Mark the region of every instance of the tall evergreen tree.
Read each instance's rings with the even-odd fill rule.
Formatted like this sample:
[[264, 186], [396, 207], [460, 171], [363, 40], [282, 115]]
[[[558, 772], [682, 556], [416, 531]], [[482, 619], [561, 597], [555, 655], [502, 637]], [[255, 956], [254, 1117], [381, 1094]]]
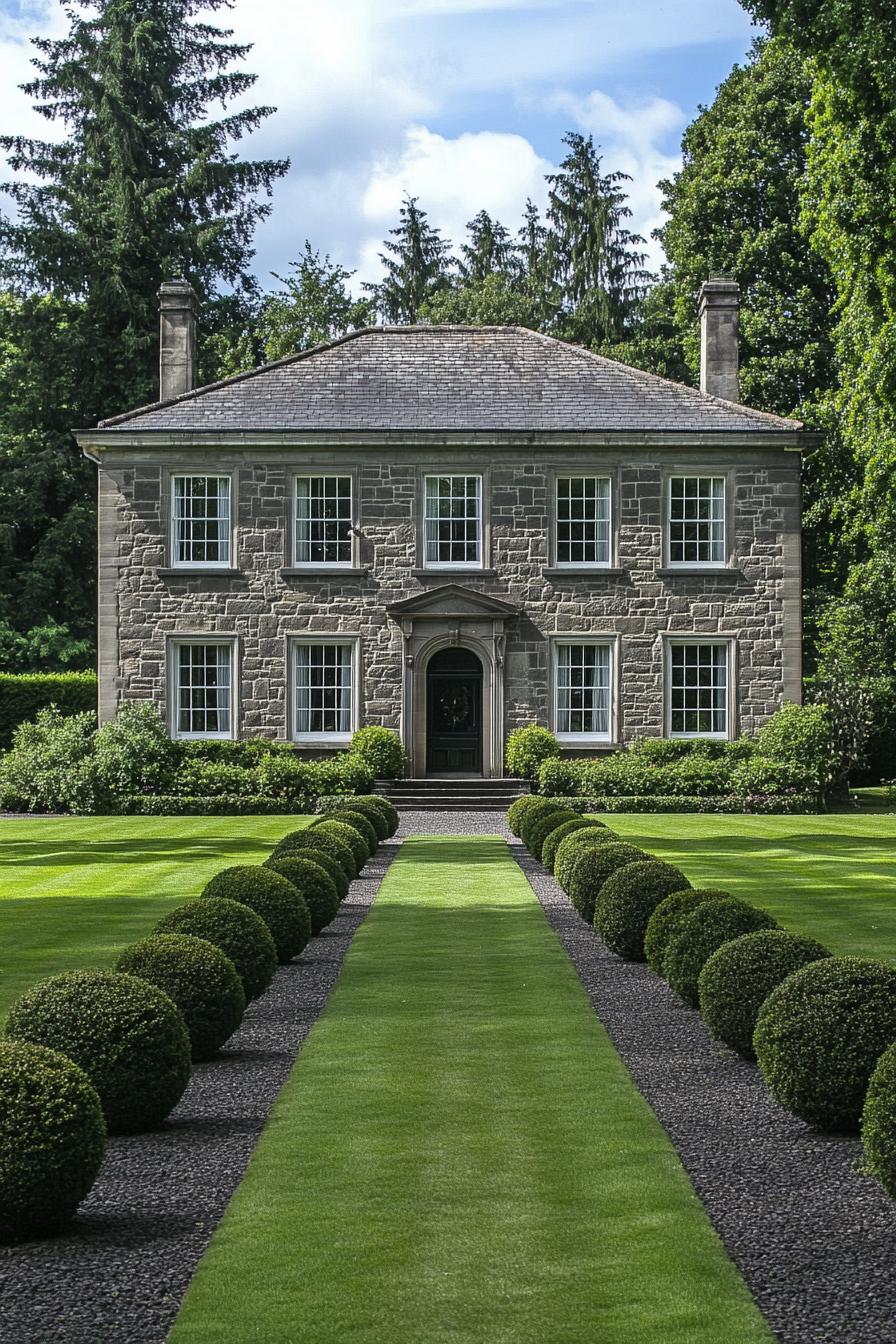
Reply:
[[468, 241], [461, 245], [461, 254], [458, 265], [462, 281], [482, 282], [490, 275], [498, 274], [513, 278], [518, 272], [516, 249], [508, 231], [499, 221], [492, 218], [486, 210], [481, 210], [467, 225]]
[[447, 285], [452, 265], [450, 241], [443, 239], [438, 228], [429, 224], [426, 212], [418, 206], [418, 198], [406, 196], [401, 206], [398, 226], [390, 231], [390, 238], [384, 242], [385, 252], [379, 255], [386, 274], [380, 283], [365, 283], [364, 287], [371, 295], [377, 310], [387, 322], [399, 324], [416, 322], [421, 314], [421, 308], [425, 300]]

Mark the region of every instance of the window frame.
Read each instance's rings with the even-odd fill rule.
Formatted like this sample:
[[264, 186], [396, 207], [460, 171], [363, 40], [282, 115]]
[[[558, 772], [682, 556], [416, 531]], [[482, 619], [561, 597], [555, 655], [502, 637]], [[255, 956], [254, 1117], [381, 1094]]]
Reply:
[[[664, 697], [664, 733], [667, 738], [677, 740], [732, 740], [736, 735], [736, 709], [737, 641], [735, 635], [717, 634], [699, 634], [683, 635], [678, 632], [664, 635], [664, 670], [663, 675]], [[720, 732], [695, 732], [673, 731], [672, 674], [672, 661], [673, 649], [687, 646], [721, 646], [725, 648], [726, 687], [725, 720], [725, 730]]]
[[[319, 570], [348, 571], [357, 567], [358, 533], [358, 494], [356, 471], [322, 467], [318, 469], [312, 468], [291, 473], [289, 486], [290, 494], [289, 517], [290, 538], [287, 550], [291, 566], [296, 570], [311, 571]], [[349, 530], [350, 554], [348, 559], [343, 561], [318, 560], [300, 560], [298, 553], [298, 481], [303, 480], [328, 479], [348, 479], [349, 485], [350, 513]]]
[[[360, 722], [361, 690], [361, 636], [356, 634], [295, 632], [286, 635], [286, 650], [289, 740], [299, 747], [331, 746], [348, 746]], [[304, 645], [340, 645], [350, 648], [351, 689], [350, 698], [350, 728], [346, 731], [299, 733], [297, 726], [297, 681], [296, 652], [298, 647]]]
[[[582, 570], [597, 571], [611, 569], [614, 564], [616, 549], [615, 526], [616, 513], [615, 502], [615, 477], [609, 472], [584, 470], [578, 467], [558, 468], [552, 472], [551, 486], [552, 504], [550, 515], [551, 540], [550, 545], [551, 564], [558, 570], [573, 571]], [[606, 561], [564, 560], [559, 559], [560, 530], [559, 507], [559, 480], [585, 480], [606, 481], [608, 510], [607, 527], [607, 557]]]
[[[476, 572], [485, 569], [488, 543], [486, 516], [486, 506], [487, 476], [486, 472], [453, 467], [444, 469], [426, 467], [420, 472], [419, 539], [419, 552], [420, 568], [434, 572]], [[462, 561], [428, 560], [427, 553], [427, 481], [440, 478], [456, 478], [473, 479], [478, 482], [479, 527], [478, 532], [478, 558], [474, 561]]]
[[[717, 570], [729, 568], [729, 537], [731, 533], [730, 504], [732, 493], [729, 471], [715, 467], [694, 466], [670, 471], [665, 474], [663, 493], [664, 524], [663, 529], [663, 548], [666, 568], [673, 570]], [[672, 482], [678, 480], [722, 480], [722, 501], [721, 520], [722, 526], [721, 559], [676, 560], [672, 558], [672, 528], [673, 520], [671, 516], [672, 492]]]
[[[168, 552], [169, 564], [172, 569], [214, 571], [233, 571], [236, 567], [236, 514], [237, 484], [236, 473], [231, 470], [212, 471], [203, 467], [195, 469], [187, 467], [169, 471], [167, 483], [167, 502]], [[215, 561], [189, 560], [178, 559], [177, 481], [186, 479], [228, 480], [229, 510], [227, 533], [228, 559]]]
[[[562, 747], [599, 745], [610, 746], [618, 742], [619, 687], [620, 657], [620, 635], [613, 633], [590, 633], [564, 632], [550, 636], [550, 713], [551, 729]], [[607, 647], [609, 651], [608, 702], [608, 728], [606, 733], [570, 733], [559, 731], [559, 650], [561, 646], [582, 646], [586, 645]]]
[[[178, 741], [217, 740], [236, 740], [239, 706], [238, 694], [239, 682], [238, 676], [239, 641], [236, 635], [215, 635], [200, 631], [169, 636], [167, 642], [166, 660], [168, 687], [168, 707], [169, 737]], [[230, 651], [230, 718], [228, 732], [181, 732], [179, 728], [180, 694], [180, 663], [179, 652], [181, 648], [190, 646], [227, 647]]]

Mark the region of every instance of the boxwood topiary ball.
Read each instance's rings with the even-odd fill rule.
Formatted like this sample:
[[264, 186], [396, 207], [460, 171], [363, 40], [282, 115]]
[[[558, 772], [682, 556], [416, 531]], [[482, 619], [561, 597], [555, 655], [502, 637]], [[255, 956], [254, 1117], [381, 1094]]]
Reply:
[[201, 894], [201, 899], [218, 897], [233, 900], [245, 905], [259, 915], [268, 928], [275, 945], [278, 961], [284, 964], [300, 953], [308, 942], [310, 925], [308, 910], [292, 883], [268, 866], [234, 866], [223, 870], [211, 879]]
[[220, 949], [233, 962], [241, 981], [247, 1002], [257, 998], [270, 986], [277, 967], [276, 947], [265, 922], [246, 905], [229, 899], [206, 897], [177, 908], [162, 918], [155, 927], [154, 933], [183, 933], [206, 939]]
[[234, 965], [228, 956], [208, 940], [185, 934], [159, 934], [126, 947], [116, 962], [116, 969], [154, 984], [172, 999], [182, 1014], [190, 1037], [192, 1058], [194, 1062], [210, 1059], [238, 1028], [242, 1020], [246, 1004], [243, 987]]
[[549, 812], [527, 824], [526, 833], [527, 837], [526, 844], [533, 857], [537, 860], [541, 860], [543, 843], [552, 832], [559, 826], [570, 820], [576, 820], [578, 816], [572, 809], [561, 808], [553, 812]]
[[367, 858], [372, 857], [376, 852], [379, 842], [376, 830], [370, 820], [361, 812], [347, 806], [324, 815], [326, 820], [337, 820], [354, 827], [363, 837], [367, 846]]
[[362, 800], [378, 809], [388, 824], [388, 837], [393, 836], [400, 826], [400, 816], [394, 805], [386, 798], [378, 794], [360, 796]]
[[71, 1218], [93, 1184], [102, 1163], [107, 1133], [99, 1096], [85, 1072], [60, 1052], [21, 1041], [0, 1041], [0, 1243], [24, 1240], [58, 1231]]
[[521, 825], [521, 838], [526, 848], [533, 853], [533, 834], [536, 828], [542, 830], [544, 824], [549, 818], [556, 817], [554, 825], [561, 824], [562, 820], [570, 819], [579, 814], [552, 800], [547, 806], [524, 816]]
[[591, 823], [579, 814], [566, 821], [549, 833], [542, 845], [541, 861], [547, 870], [553, 874], [557, 850], [566, 836], [582, 829], [592, 829]]
[[664, 964], [669, 942], [685, 918], [703, 901], [732, 899], [730, 893], [717, 889], [687, 889], [672, 893], [661, 901], [649, 919], [644, 940], [645, 957], [648, 964], [658, 975], [665, 975]]
[[309, 914], [308, 936], [316, 935], [335, 918], [340, 903], [335, 886], [328, 874], [311, 856], [314, 852], [309, 850], [302, 856], [289, 856], [279, 859], [268, 859], [266, 865], [292, 883], [298, 891]]
[[390, 824], [382, 810], [378, 807], [371, 797], [351, 796], [348, 810], [353, 813], [357, 813], [365, 817], [372, 827], [378, 844], [387, 840], [391, 833]]
[[687, 889], [687, 877], [675, 866], [656, 860], [645, 860], [624, 865], [611, 874], [601, 887], [595, 905], [594, 926], [609, 948], [629, 961], [644, 961], [644, 937], [649, 918], [660, 902], [673, 892]]
[[585, 848], [607, 843], [613, 843], [619, 840], [618, 834], [601, 823], [590, 820], [586, 827], [572, 831], [560, 843], [557, 848], [554, 861], [554, 875], [559, 885], [568, 894], [572, 875], [579, 853]]
[[710, 900], [701, 903], [681, 921], [668, 943], [664, 963], [664, 975], [671, 987], [691, 1006], [698, 1007], [698, 976], [709, 957], [725, 943], [744, 934], [763, 929], [778, 928], [777, 922], [768, 914], [744, 901], [730, 897], [723, 900]]
[[770, 993], [760, 1009], [754, 1034], [754, 1047], [760, 1068], [771, 1093], [780, 1104], [808, 1122], [830, 1132], [857, 1131], [870, 1081], [881, 1054], [896, 1040], [896, 968], [867, 959], [828, 957], [794, 972]]
[[85, 1071], [98, 1094], [110, 1133], [135, 1133], [159, 1126], [184, 1094], [191, 1072], [190, 1042], [185, 1022], [172, 1000], [163, 991], [139, 978], [117, 972], [88, 970], [64, 973], [38, 983], [15, 1001], [6, 1024], [6, 1036], [60, 1051]]
[[754, 1059], [753, 1036], [759, 1011], [770, 992], [793, 972], [811, 963], [830, 956], [830, 952], [814, 940], [779, 929], [767, 929], [745, 934], [725, 943], [707, 959], [698, 979], [698, 995], [700, 1011], [712, 1035], [749, 1059]]
[[334, 835], [324, 832], [320, 827], [314, 828], [311, 827], [292, 832], [283, 838], [272, 851], [271, 858], [287, 857], [311, 849], [327, 854], [340, 865], [344, 875], [347, 889], [349, 884], [358, 873], [352, 849], [345, 842]]
[[896, 1199], [896, 1043], [885, 1050], [878, 1061], [870, 1080], [863, 1111], [861, 1125], [865, 1155], [869, 1167], [891, 1197]]
[[354, 870], [352, 877], [357, 877], [365, 865], [369, 856], [369, 848], [366, 840], [357, 828], [336, 818], [325, 817], [313, 823], [309, 830], [334, 837], [348, 847], [352, 855]]
[[331, 880], [339, 903], [345, 898], [349, 889], [349, 882], [341, 865], [332, 855], [320, 849], [309, 847], [298, 850], [294, 850], [278, 857], [272, 856], [266, 860], [264, 866], [272, 867], [275, 871], [282, 872], [285, 877], [289, 875], [279, 867], [280, 863], [288, 860], [301, 859], [324, 871]]
[[603, 884], [616, 870], [629, 863], [643, 861], [651, 857], [642, 850], [626, 843], [600, 843], [592, 846], [583, 846], [571, 875], [568, 894], [575, 909], [587, 923], [593, 924], [596, 899]]
[[507, 816], [508, 826], [512, 834], [518, 838], [522, 838], [522, 828], [526, 819], [555, 808], [556, 804], [552, 801], [536, 794], [525, 794], [513, 802], [508, 809]]

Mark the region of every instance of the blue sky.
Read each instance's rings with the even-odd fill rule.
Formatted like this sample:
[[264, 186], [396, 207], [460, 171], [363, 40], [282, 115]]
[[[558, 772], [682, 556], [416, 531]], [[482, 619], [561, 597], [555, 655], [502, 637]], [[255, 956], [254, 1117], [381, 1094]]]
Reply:
[[[403, 191], [415, 193], [447, 236], [459, 240], [466, 222], [482, 205], [515, 229], [527, 195], [544, 203], [543, 175], [558, 162], [564, 130], [591, 132], [603, 148], [606, 166], [630, 172], [635, 227], [647, 235], [660, 221], [657, 181], [676, 169], [682, 129], [748, 49], [755, 32], [738, 0], [357, 0], [235, 0], [230, 17], [239, 39], [255, 43], [248, 66], [260, 76], [252, 100], [278, 106], [278, 112], [250, 142], [252, 154], [291, 157], [292, 172], [276, 189], [273, 215], [258, 234], [257, 271], [265, 284], [299, 252], [305, 237], [366, 279], [377, 277], [380, 239], [395, 220]], [[28, 38], [61, 31], [64, 21], [58, 0], [0, 0], [0, 57], [5, 78], [0, 93], [0, 131], [47, 133], [15, 86], [28, 76]], [[650, 259], [661, 260], [655, 243]]]

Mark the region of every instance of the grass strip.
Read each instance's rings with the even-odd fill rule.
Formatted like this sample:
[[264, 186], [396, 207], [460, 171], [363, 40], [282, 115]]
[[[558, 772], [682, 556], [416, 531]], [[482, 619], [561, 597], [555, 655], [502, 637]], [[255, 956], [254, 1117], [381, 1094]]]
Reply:
[[290, 1077], [239, 1189], [192, 1283], [171, 1338], [173, 1343], [356, 1344], [578, 1344], [747, 1344], [772, 1338], [702, 1209], [669, 1141], [635, 1087], [588, 1003], [580, 982], [503, 840], [438, 837], [406, 841], [348, 955], [343, 975]]

